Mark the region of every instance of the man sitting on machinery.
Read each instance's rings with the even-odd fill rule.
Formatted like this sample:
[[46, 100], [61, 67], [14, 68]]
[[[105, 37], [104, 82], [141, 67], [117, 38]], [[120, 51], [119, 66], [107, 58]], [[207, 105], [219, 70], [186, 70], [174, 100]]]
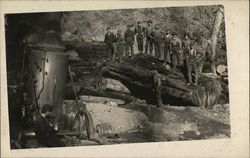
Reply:
[[35, 112], [33, 116], [34, 126], [35, 132], [38, 142], [39, 143], [47, 147], [61, 147], [65, 146], [64, 142], [60, 140], [58, 136], [56, 136], [56, 132], [53, 127], [51, 123], [48, 118], [49, 114], [50, 115], [53, 110], [53, 106], [51, 105], [46, 104], [42, 106], [41, 113]]

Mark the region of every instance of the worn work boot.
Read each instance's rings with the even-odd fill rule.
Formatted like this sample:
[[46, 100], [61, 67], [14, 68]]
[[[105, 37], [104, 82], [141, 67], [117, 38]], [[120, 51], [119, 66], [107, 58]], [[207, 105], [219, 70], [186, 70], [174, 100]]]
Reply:
[[163, 106], [162, 102], [161, 104], [157, 104], [157, 108], [159, 108]]

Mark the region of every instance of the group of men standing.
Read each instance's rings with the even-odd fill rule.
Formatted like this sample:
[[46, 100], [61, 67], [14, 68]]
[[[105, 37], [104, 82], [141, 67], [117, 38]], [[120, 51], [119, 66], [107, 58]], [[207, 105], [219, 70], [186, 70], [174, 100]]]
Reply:
[[[153, 25], [153, 21], [149, 20], [146, 27], [142, 27], [142, 22], [138, 22], [133, 30], [133, 25], [127, 25], [127, 29], [124, 33], [124, 37], [121, 30], [119, 29], [116, 34], [112, 33], [108, 26], [104, 41], [107, 46], [108, 56], [108, 60], [114, 61], [118, 56], [118, 61], [121, 62], [124, 55], [126, 56], [131, 55], [132, 60], [135, 55], [134, 48], [134, 44], [137, 43], [137, 49], [139, 54], [147, 54], [153, 56], [159, 60], [160, 60], [161, 56], [161, 51], [163, 47], [164, 53], [164, 65], [177, 71], [182, 70], [187, 79], [187, 85], [193, 84], [196, 85], [198, 84], [198, 71], [201, 71], [203, 64], [203, 59], [205, 59], [212, 63], [207, 56], [211, 55], [212, 47], [208, 39], [207, 45], [198, 52], [197, 49], [197, 43], [193, 40], [187, 32], [182, 40], [176, 32], [169, 32], [171, 30], [161, 31], [159, 24]], [[161, 75], [155, 69], [153, 72], [153, 91], [156, 97], [158, 107], [162, 106], [161, 91]]]
[[192, 76], [194, 76], [194, 84], [196, 85], [198, 81], [197, 76], [198, 67], [198, 63], [197, 54], [195, 46], [194, 41], [191, 40], [189, 35], [187, 34], [184, 35], [184, 40], [182, 41], [175, 32], [171, 33], [169, 29], [164, 32], [161, 31], [159, 24], [155, 24], [153, 27], [153, 21], [149, 20], [146, 27], [142, 27], [142, 22], [138, 22], [133, 30], [133, 25], [127, 25], [127, 29], [124, 33], [124, 37], [122, 34], [122, 31], [119, 29], [116, 34], [112, 33], [110, 28], [108, 26], [104, 42], [106, 43], [108, 54], [108, 60], [114, 61], [117, 57], [119, 62], [121, 62], [124, 54], [127, 56], [130, 54], [133, 60], [135, 55], [134, 50], [134, 45], [136, 40], [137, 45], [138, 53], [144, 54], [148, 54], [153, 56], [153, 50], [156, 58], [160, 61], [161, 55], [161, 45], [164, 44], [164, 65], [170, 65], [174, 69], [182, 66], [186, 67], [188, 83], [189, 84], [193, 83]]

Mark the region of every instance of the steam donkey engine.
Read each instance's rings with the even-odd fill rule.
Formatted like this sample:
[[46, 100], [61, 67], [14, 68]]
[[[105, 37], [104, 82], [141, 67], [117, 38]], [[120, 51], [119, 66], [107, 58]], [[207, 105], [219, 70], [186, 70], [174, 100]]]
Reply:
[[62, 104], [65, 88], [67, 80], [67, 75], [68, 57], [65, 52], [65, 48], [62, 43], [60, 35], [57, 31], [56, 27], [59, 23], [58, 19], [51, 18], [49, 22], [44, 26], [48, 25], [43, 32], [32, 35], [27, 40], [28, 45], [29, 49], [28, 56], [29, 60], [28, 77], [27, 87], [29, 94], [32, 99], [37, 111], [41, 112], [42, 106], [46, 104], [52, 105], [55, 113], [55, 122], [54, 127], [57, 131], [58, 127], [58, 117], [60, 114], [60, 104]]

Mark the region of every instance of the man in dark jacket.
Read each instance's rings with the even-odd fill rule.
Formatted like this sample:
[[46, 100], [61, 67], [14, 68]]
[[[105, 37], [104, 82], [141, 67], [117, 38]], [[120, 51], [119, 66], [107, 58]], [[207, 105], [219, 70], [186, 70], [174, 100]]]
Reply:
[[134, 57], [134, 52], [133, 48], [134, 42], [134, 31], [132, 29], [132, 25], [128, 25], [127, 28], [126, 32], [125, 33], [124, 38], [126, 45], [127, 56], [129, 53], [129, 48], [131, 52], [132, 60]]
[[135, 33], [138, 47], [138, 53], [142, 53], [143, 51], [143, 41], [145, 33], [145, 28], [141, 26], [141, 22], [139, 22], [141, 21], [137, 22], [137, 27], [135, 28], [134, 33]]
[[198, 61], [197, 54], [194, 44], [192, 44], [194, 43], [190, 44], [190, 48], [189, 49], [186, 56], [187, 70], [188, 81], [188, 85], [193, 83], [192, 75], [193, 77], [194, 75], [194, 85], [197, 85], [198, 83]]
[[177, 66], [181, 66], [182, 62], [181, 63], [182, 44], [180, 39], [178, 38], [176, 33], [173, 33], [173, 37], [171, 41], [170, 48], [172, 56], [172, 61], [173, 67], [175, 70]]
[[171, 35], [169, 30], [166, 30], [166, 35], [164, 37], [164, 65], [168, 64], [166, 63], [171, 64], [171, 57], [170, 50], [171, 52], [170, 48], [170, 45], [172, 37], [172, 35]]
[[152, 33], [153, 41], [154, 45], [155, 57], [159, 60], [161, 56], [160, 50], [160, 46], [162, 38], [162, 33], [159, 28], [159, 25], [157, 24], [156, 23], [154, 31]]
[[108, 60], [112, 60], [112, 56], [114, 55], [113, 46], [114, 41], [115, 43], [115, 35], [110, 31], [110, 27], [107, 28], [107, 34], [106, 32], [104, 41], [106, 44], [108, 55]]
[[152, 55], [153, 49], [153, 39], [152, 35], [153, 29], [152, 23], [154, 23], [150, 20], [149, 19], [148, 24], [145, 31], [146, 37], [146, 42], [145, 51], [146, 55], [147, 53], [151, 55]]

